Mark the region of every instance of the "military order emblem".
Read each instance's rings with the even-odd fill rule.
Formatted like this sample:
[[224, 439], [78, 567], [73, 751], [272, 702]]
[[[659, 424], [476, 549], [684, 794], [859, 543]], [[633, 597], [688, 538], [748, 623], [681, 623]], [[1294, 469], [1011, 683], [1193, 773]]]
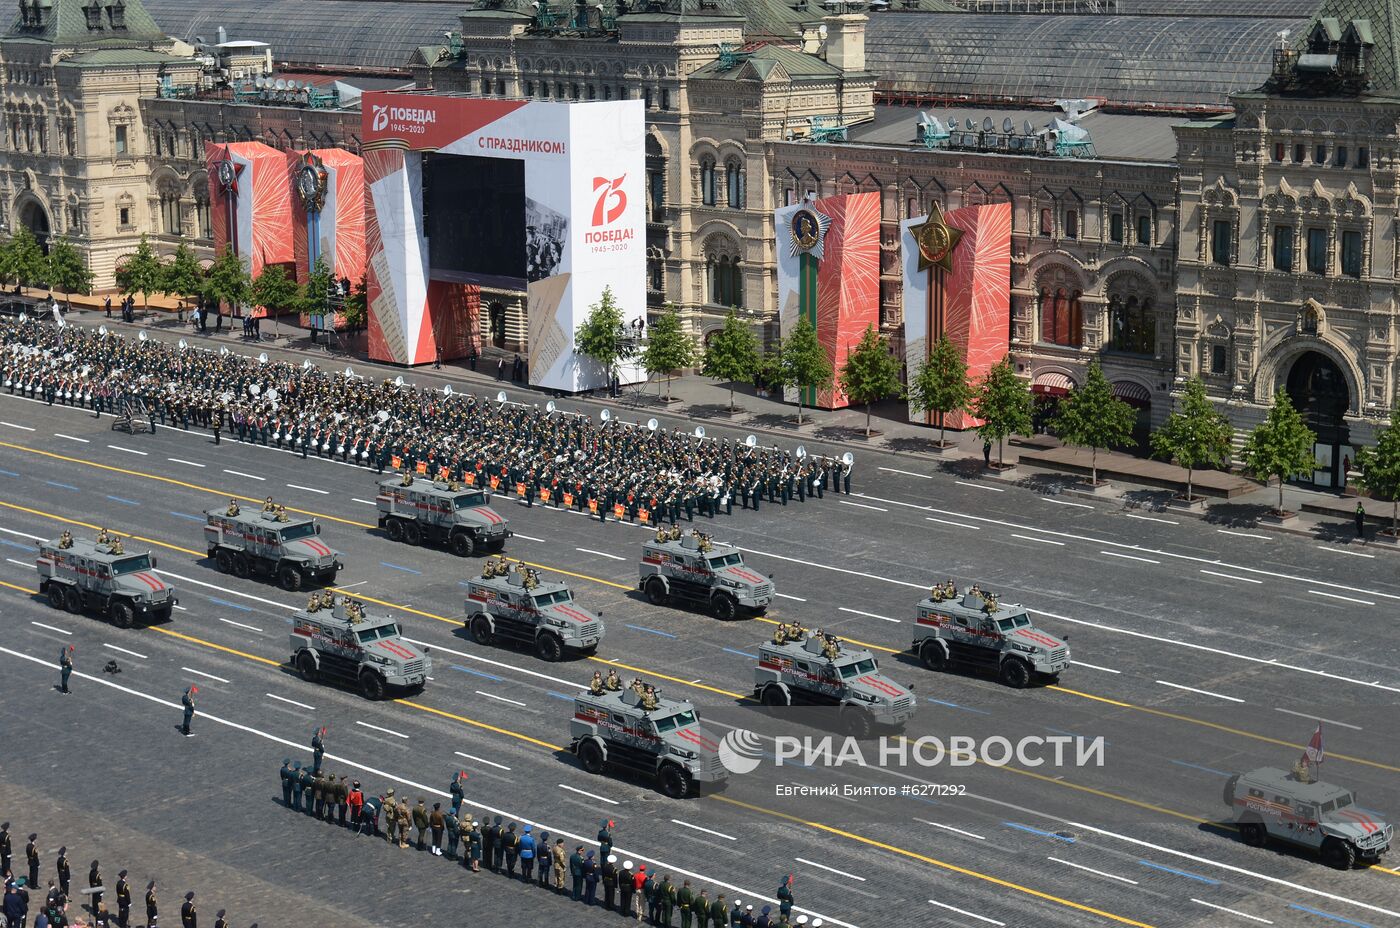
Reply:
[[930, 214], [922, 224], [909, 228], [919, 249], [919, 269], [923, 270], [936, 265], [946, 270], [951, 270], [953, 252], [964, 232], [948, 225], [939, 205], [935, 202], [932, 206]]
[[308, 153], [305, 157], [302, 165], [297, 169], [294, 179], [296, 192], [304, 210], [308, 213], [319, 213], [323, 208], [327, 191], [328, 173], [319, 157]]
[[217, 163], [217, 176], [221, 187], [227, 192], [236, 192], [238, 168], [230, 158]]
[[811, 253], [821, 259], [826, 231], [830, 224], [830, 218], [807, 206], [803, 206], [791, 215], [788, 228], [791, 254]]

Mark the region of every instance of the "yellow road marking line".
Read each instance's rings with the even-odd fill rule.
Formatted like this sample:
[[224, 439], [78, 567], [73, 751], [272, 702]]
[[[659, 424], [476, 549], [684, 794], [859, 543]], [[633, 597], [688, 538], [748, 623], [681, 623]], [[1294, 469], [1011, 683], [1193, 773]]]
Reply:
[[214, 643], [156, 626], [148, 626], [148, 630], [179, 639], [270, 666], [277, 667], [283, 666], [280, 662]]
[[563, 747], [526, 735], [461, 716], [405, 699], [396, 699], [394, 702], [469, 725], [518, 739], [552, 751], [562, 751]]
[[35, 595], [36, 591], [27, 588], [22, 586], [3, 581], [0, 581], [0, 586], [1, 586], [31, 595]]
[[714, 795], [710, 798], [758, 813], [786, 820], [877, 848], [952, 872], [967, 876], [1040, 899], [1136, 928], [1152, 928], [1151, 925], [977, 871], [828, 825], [754, 805], [720, 795]]
[[660, 679], [685, 685], [741, 700], [745, 698], [742, 694], [699, 683], [693, 683], [680, 678], [651, 671], [594, 655], [587, 659], [606, 664], [610, 666], [645, 674]]
[[[77, 526], [88, 528], [96, 531], [101, 530], [103, 526], [85, 522], [0, 500], [0, 506], [11, 509]], [[129, 533], [112, 531], [111, 534], [191, 555], [202, 559], [206, 553]]]

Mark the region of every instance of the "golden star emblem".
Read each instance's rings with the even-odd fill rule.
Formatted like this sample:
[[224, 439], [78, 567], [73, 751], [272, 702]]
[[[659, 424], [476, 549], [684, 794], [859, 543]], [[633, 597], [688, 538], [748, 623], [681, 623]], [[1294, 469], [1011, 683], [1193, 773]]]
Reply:
[[919, 249], [919, 271], [933, 266], [937, 266], [951, 271], [952, 253], [964, 232], [948, 225], [938, 203], [934, 201], [930, 214], [922, 224], [909, 228]]

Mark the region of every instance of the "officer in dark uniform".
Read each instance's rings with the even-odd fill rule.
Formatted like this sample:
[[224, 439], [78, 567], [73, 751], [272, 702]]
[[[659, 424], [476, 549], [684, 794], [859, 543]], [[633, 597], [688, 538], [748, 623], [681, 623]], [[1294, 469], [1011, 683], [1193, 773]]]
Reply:
[[103, 894], [103, 883], [98, 860], [93, 860], [89, 871], [88, 880], [89, 892], [91, 896], [90, 905], [95, 910], [102, 900]]
[[148, 928], [156, 928], [158, 921], [158, 903], [156, 889], [156, 883], [153, 879], [148, 884], [145, 896], [146, 916], [147, 924]]
[[74, 649], [71, 644], [65, 647], [61, 647], [59, 660], [60, 672], [60, 692], [65, 694], [70, 693], [68, 682], [73, 670], [73, 653]]
[[39, 869], [40, 859], [37, 844], [37, 833], [31, 833], [28, 838], [28, 842], [25, 849], [26, 859], [28, 867], [28, 885], [37, 889], [39, 885]]
[[314, 791], [314, 777], [309, 766], [302, 766], [300, 771], [298, 795], [302, 797], [301, 811], [309, 815], [313, 813]]
[[229, 924], [226, 918], [226, 910], [220, 909], [217, 913], [214, 928], [229, 928]]
[[610, 820], [605, 820], [602, 825], [597, 835], [597, 839], [599, 843], [598, 855], [602, 860], [606, 860], [611, 854], [614, 845], [613, 844], [611, 829], [614, 825], [614, 822]]
[[184, 903], [181, 908], [181, 922], [182, 928], [197, 928], [197, 912], [194, 900], [196, 894], [192, 891], [186, 894]]
[[714, 902], [710, 904], [709, 911], [709, 915], [712, 926], [719, 928], [726, 925], [729, 917], [724, 894], [720, 892]]
[[117, 884], [115, 888], [116, 900], [118, 908], [117, 921], [121, 928], [129, 928], [129, 922], [131, 902], [131, 890], [130, 885], [126, 878], [128, 871], [124, 869], [119, 871]]
[[793, 875], [789, 874], [786, 879], [780, 886], [777, 891], [777, 896], [780, 906], [780, 915], [785, 916], [790, 916], [795, 901], [792, 889]]
[[294, 773], [292, 768], [290, 759], [284, 759], [282, 767], [279, 773], [282, 789], [284, 805], [290, 808], [292, 804], [293, 781]]
[[660, 883], [653, 894], [657, 907], [658, 919], [657, 923], [665, 928], [672, 928], [672, 915], [677, 893], [667, 874], [663, 874]]
[[692, 920], [692, 907], [695, 901], [695, 896], [691, 889], [689, 880], [684, 880], [682, 886], [676, 893], [676, 903], [680, 911], [680, 920], [681, 928], [691, 928]]
[[487, 867], [494, 872], [499, 870], [500, 862], [503, 857], [503, 849], [498, 849], [498, 844], [501, 833], [502, 821], [501, 816], [497, 815], [492, 822], [485, 825], [482, 829], [483, 859]]
[[504, 854], [506, 871], [509, 878], [514, 879], [519, 856], [519, 836], [516, 830], [517, 826], [516, 822], [511, 822], [500, 841]]
[[192, 684], [184, 693], [182, 697], [183, 715], [181, 730], [182, 735], [189, 736], [193, 734], [191, 730], [191, 722], [195, 712], [195, 696], [198, 692], [198, 687]]
[[616, 894], [618, 883], [618, 873], [616, 865], [617, 860], [616, 856], [610, 854], [605, 859], [601, 869], [601, 877], [603, 886], [604, 904], [608, 911], [614, 911]]
[[313, 774], [320, 774], [324, 752], [324, 734], [326, 730], [323, 726], [312, 734], [311, 745], [313, 752]]
[[449, 788], [451, 798], [451, 811], [453, 815], [459, 815], [464, 796], [463, 780], [466, 778], [463, 770], [454, 775]]
[[7, 821], [0, 824], [0, 874], [11, 871], [12, 855], [12, 841], [9, 830], [11, 824]]

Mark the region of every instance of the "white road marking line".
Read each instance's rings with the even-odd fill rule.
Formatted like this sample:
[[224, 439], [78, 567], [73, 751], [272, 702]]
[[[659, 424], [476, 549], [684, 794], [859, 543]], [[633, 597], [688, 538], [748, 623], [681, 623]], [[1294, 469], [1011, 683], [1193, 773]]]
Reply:
[[292, 484], [289, 483], [285, 485], [290, 488], [311, 492], [323, 495], [328, 495], [329, 491], [321, 489]]
[[943, 824], [921, 819], [916, 820], [925, 824], [979, 840], [985, 840], [985, 837], [967, 831]]
[[1343, 596], [1318, 590], [1310, 589], [1307, 592], [1317, 595], [1333, 599], [1371, 606], [1377, 605], [1372, 601], [1356, 598]]
[[315, 711], [315, 707], [270, 693], [265, 693], [266, 696], [275, 700], [286, 703], [311, 711]]
[[487, 760], [459, 751], [454, 751], [455, 755], [506, 771], [511, 771], [510, 767], [496, 762]]
[[1374, 559], [1376, 555], [1345, 550], [1337, 547], [1320, 545], [1314, 545], [1316, 549], [1333, 553], [1365, 558]]
[[1191, 687], [1162, 680], [1157, 680], [1156, 682], [1161, 685], [1194, 693], [1221, 699], [1236, 703], [1245, 703], [1243, 699]]
[[981, 915], [971, 912], [931, 899], [928, 899], [929, 903], [936, 906], [976, 920], [982, 922], [998, 926], [1005, 926], [1006, 923]]
[[838, 611], [849, 613], [882, 620], [894, 623], [900, 623], [901, 619], [892, 618], [880, 615], [844, 607], [838, 607]]
[[1011, 537], [1023, 540], [1034, 542], [1054, 545], [1059, 546], [1066, 546], [1064, 542], [1017, 534], [1012, 534]]
[[367, 579], [348, 584], [337, 584], [336, 588], [341, 590], [353, 588], [364, 584], [368, 582]]
[[1263, 584], [1262, 580], [1238, 576], [1205, 569], [1201, 569], [1200, 573], [1232, 580], [1256, 584]]
[[883, 582], [923, 590], [927, 589], [929, 585], [905, 581], [881, 576], [864, 572], [822, 564], [751, 548], [736, 546], [741, 551], [781, 560], [829, 570], [835, 572], [864, 577]]
[[958, 522], [930, 517], [924, 517], [929, 521], [971, 530], [980, 530], [980, 527]]
[[118, 652], [126, 654], [139, 659], [148, 659], [146, 655], [136, 652], [114, 645], [108, 643], [104, 643], [104, 647]]
[[585, 553], [592, 554], [619, 561], [626, 560], [624, 557], [587, 548], [577, 547], [576, 550]]
[[1086, 663], [1075, 659], [1072, 664], [1077, 667], [1081, 667], [1113, 674], [1121, 674], [1121, 671], [1116, 670], [1109, 668]]
[[558, 788], [578, 794], [612, 805], [619, 805], [618, 801], [587, 792], [565, 784], [557, 784]]
[[387, 734], [407, 740], [410, 736], [389, 729], [376, 726], [356, 719], [355, 724], [362, 727]]
[[435, 651], [439, 651], [500, 668], [545, 680], [576, 690], [579, 686], [578, 680], [568, 680], [469, 653], [456, 650], [446, 647], [434, 642], [426, 642], [419, 640], [405, 637], [404, 640], [422, 647], [430, 647]]
[[528, 535], [517, 532], [513, 532], [513, 537], [519, 538], [536, 542], [543, 542], [546, 540]]
[[957, 484], [969, 487], [998, 492], [1003, 492], [1005, 488], [987, 486], [982, 484], [973, 483], [962, 481], [955, 481]]
[[889, 512], [887, 508], [852, 502], [844, 500], [838, 500], [838, 502], [845, 505], [883, 512]]
[[1180, 525], [1178, 521], [1127, 513], [1126, 517], [1147, 521], [1151, 521], [1171, 525]]
[[35, 565], [29, 562], [22, 561], [12, 558], [7, 557], [5, 562], [18, 566], [26, 568], [31, 568]]
[[1079, 508], [1093, 509], [1097, 507], [1086, 504], [1079, 503], [1056, 499], [1051, 497], [1041, 497], [1043, 501], [1051, 503]]
[[375, 506], [376, 504], [375, 502], [358, 498], [351, 498], [352, 501], [366, 505]]
[[71, 636], [72, 632], [35, 621], [31, 621], [32, 625], [54, 632], [67, 636]]
[[685, 827], [717, 837], [727, 840], [736, 841], [735, 837], [716, 831], [686, 822], [681, 820], [671, 819], [672, 823]]
[[172, 578], [182, 582], [217, 590], [229, 595], [251, 600], [270, 606], [290, 611], [295, 611], [297, 607], [217, 585], [181, 575], [162, 569], [158, 569], [151, 571], [159, 575]]
[[[774, 592], [774, 596], [799, 602], [807, 602], [807, 599], [779, 592]], [[23, 566], [29, 566], [27, 563]]]
[[166, 459], [171, 462], [184, 464], [198, 468], [205, 468], [207, 465], [187, 460], [169, 457]]
[[924, 479], [933, 479], [931, 475], [923, 474], [881, 466], [876, 469], [882, 471], [917, 477]]
[[1099, 554], [1154, 564], [1160, 564], [1160, 561], [1142, 557], [1101, 550]]
[[224, 469], [223, 472], [229, 474], [259, 481], [265, 481], [266, 477], [264, 477], [230, 469]]
[[261, 633], [262, 629], [220, 617], [219, 621], [223, 622], [230, 625], [252, 631]]
[[142, 456], [148, 456], [148, 452], [138, 450], [110, 444], [106, 445], [109, 449], [121, 451]]
[[7, 528], [0, 527], [0, 532], [35, 541], [46, 541], [44, 537]]
[[62, 433], [54, 433], [56, 438], [57, 437], [81, 443], [91, 443], [90, 440]]
[[526, 707], [526, 703], [492, 694], [488, 692], [477, 690], [476, 693], [485, 697], [522, 707]]
[[1217, 529], [1218, 533], [1242, 537], [1267, 540], [1272, 536], [1262, 534], [1236, 531], [1224, 529]]
[[188, 611], [189, 608], [175, 604], [173, 608], [180, 611]]
[[1095, 869], [1070, 861], [1051, 856], [1046, 859], [1058, 863], [1086, 872], [1126, 883], [1132, 885], [1139, 885], [1138, 881]]
[[0, 425], [32, 432], [36, 431], [35, 428], [5, 421], [0, 421]]
[[191, 673], [211, 679], [226, 684], [230, 684], [229, 680], [202, 671], [187, 667], [182, 666], [181, 669], [186, 672]]
[[866, 878], [862, 877], [822, 864], [798, 857], [794, 857], [796, 862], [808, 865], [862, 882], [866, 882]]
[[1309, 713], [1304, 713], [1286, 709], [1279, 707], [1275, 707], [1276, 711], [1294, 716], [1326, 723], [1349, 729], [1360, 731], [1364, 729], [1360, 726], [1348, 723], [1344, 723], [1329, 719], [1319, 717]]
[[1191, 901], [1206, 907], [1238, 916], [1260, 923], [1271, 925], [1275, 923], [1270, 920], [1195, 898], [1191, 898]]

